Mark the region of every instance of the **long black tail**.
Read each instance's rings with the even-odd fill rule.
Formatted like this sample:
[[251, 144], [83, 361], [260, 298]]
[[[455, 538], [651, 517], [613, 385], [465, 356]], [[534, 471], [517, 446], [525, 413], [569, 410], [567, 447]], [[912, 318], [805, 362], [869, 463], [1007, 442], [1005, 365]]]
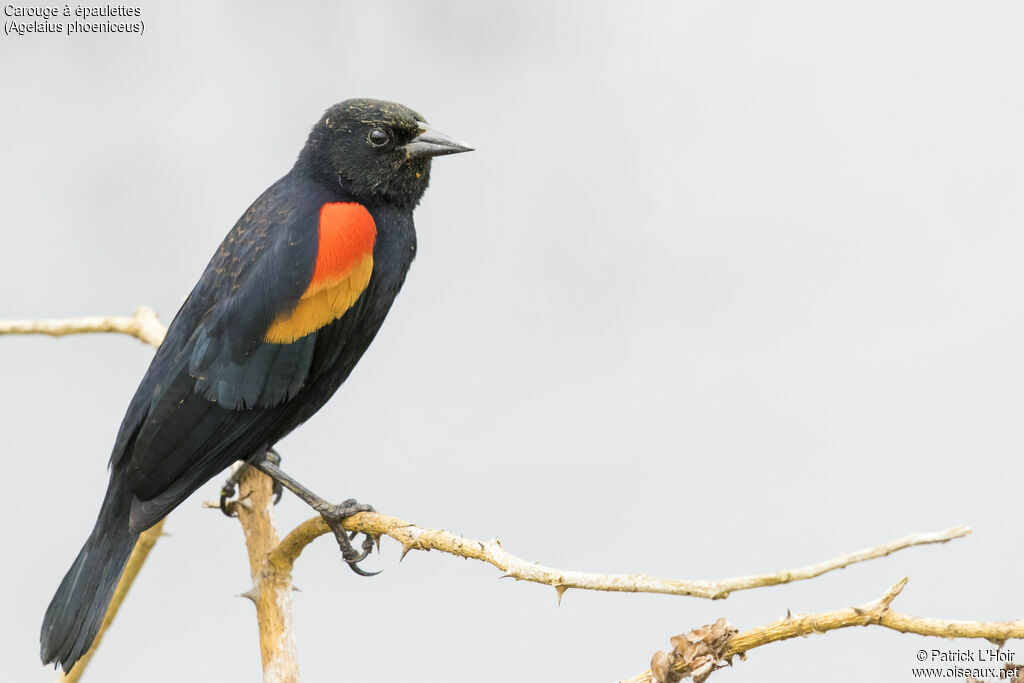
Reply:
[[93, 531], [62, 581], [46, 612], [40, 633], [41, 657], [44, 663], [59, 663], [66, 673], [89, 648], [98, 632], [117, 584], [138, 537], [129, 527], [130, 502], [113, 490], [109, 490]]

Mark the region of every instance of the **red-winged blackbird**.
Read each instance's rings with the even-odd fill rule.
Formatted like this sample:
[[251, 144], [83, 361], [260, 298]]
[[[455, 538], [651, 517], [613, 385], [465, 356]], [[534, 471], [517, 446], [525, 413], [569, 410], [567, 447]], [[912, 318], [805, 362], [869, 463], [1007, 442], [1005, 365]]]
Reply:
[[403, 283], [417, 247], [412, 213], [427, 188], [432, 156], [468, 151], [469, 147], [429, 127], [418, 113], [396, 103], [354, 98], [331, 107], [315, 125], [293, 168], [255, 201], [230, 231], [172, 323], [123, 419], [110, 460], [110, 480], [95, 527], [48, 607], [41, 630], [41, 658], [68, 671], [93, 642], [117, 583], [140, 532], [158, 522], [199, 487], [234, 462], [260, 454], [315, 413], [343, 383], [376, 334]]

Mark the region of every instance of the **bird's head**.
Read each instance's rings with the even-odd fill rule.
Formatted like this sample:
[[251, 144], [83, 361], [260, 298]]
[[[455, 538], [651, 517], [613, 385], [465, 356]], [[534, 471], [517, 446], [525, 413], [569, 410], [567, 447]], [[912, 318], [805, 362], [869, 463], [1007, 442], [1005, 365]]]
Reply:
[[397, 103], [370, 99], [350, 99], [330, 107], [313, 128], [300, 158], [317, 178], [330, 184], [336, 183], [356, 199], [368, 203], [391, 203], [411, 209], [419, 202], [428, 184], [432, 157], [473, 150], [469, 146], [430, 127], [417, 112]]

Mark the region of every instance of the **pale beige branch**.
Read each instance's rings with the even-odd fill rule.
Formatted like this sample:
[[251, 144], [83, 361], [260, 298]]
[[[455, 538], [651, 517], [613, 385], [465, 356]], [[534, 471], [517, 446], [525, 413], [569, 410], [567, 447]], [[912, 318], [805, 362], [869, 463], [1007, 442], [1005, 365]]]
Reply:
[[245, 467], [239, 479], [239, 498], [229, 504], [229, 511], [236, 514], [242, 526], [249, 558], [252, 586], [243, 596], [249, 598], [256, 606], [264, 683], [299, 683], [297, 652], [293, 625], [291, 563], [271, 562], [271, 551], [279, 544], [272, 513], [272, 480], [253, 468]]
[[775, 642], [848, 627], [876, 625], [902, 632], [944, 638], [978, 638], [1000, 643], [1010, 639], [1024, 638], [1024, 620], [996, 622], [954, 621], [912, 616], [892, 611], [891, 604], [907, 584], [907, 578], [903, 578], [887, 590], [880, 599], [858, 606], [822, 613], [789, 615], [777, 621], [715, 641], [713, 635], [731, 627], [723, 620], [672, 638], [674, 649], [670, 652], [657, 652], [652, 659], [652, 669], [621, 683], [673, 683], [682, 677], [693, 676], [695, 680], [702, 680], [716, 667], [729, 662], [737, 655], [742, 657], [751, 650]]
[[781, 584], [810, 579], [834, 570], [841, 569], [853, 564], [880, 558], [909, 547], [947, 542], [954, 539], [963, 537], [971, 533], [970, 527], [961, 525], [942, 531], [910, 534], [894, 541], [840, 556], [831, 560], [797, 569], [780, 571], [772, 574], [754, 575], [723, 580], [716, 583], [718, 588], [724, 595], [714, 597], [725, 597], [729, 592]]
[[100, 316], [58, 319], [0, 320], [0, 334], [42, 334], [52, 336], [61, 336], [84, 333], [118, 333], [132, 336], [153, 347], [157, 347], [161, 344], [167, 329], [162, 325], [153, 309], [146, 306], [139, 306], [131, 316]]
[[[969, 534], [971, 530], [963, 525], [938, 532], [912, 534], [891, 542], [845, 555], [811, 566], [765, 574], [714, 580], [688, 580], [652, 577], [645, 574], [599, 574], [551, 568], [527, 561], [507, 553], [497, 539], [478, 541], [444, 531], [424, 528], [385, 514], [365, 512], [348, 517], [343, 523], [346, 529], [376, 536], [387, 535], [401, 543], [405, 554], [411, 550], [434, 550], [491, 564], [512, 578], [552, 586], [560, 597], [569, 588], [602, 591], [670, 594], [712, 599], [726, 598], [731, 592], [809, 579], [852, 564], [875, 559], [912, 546], [946, 542]], [[291, 532], [273, 552], [274, 559], [290, 565], [313, 539], [330, 531], [320, 516], [306, 521]]]

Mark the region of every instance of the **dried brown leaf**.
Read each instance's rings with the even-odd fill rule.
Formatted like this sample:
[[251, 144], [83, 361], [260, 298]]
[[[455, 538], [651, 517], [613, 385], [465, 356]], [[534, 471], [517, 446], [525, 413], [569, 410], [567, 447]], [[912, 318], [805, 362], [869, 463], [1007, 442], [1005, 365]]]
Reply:
[[714, 623], [696, 628], [687, 633], [674, 636], [670, 639], [674, 649], [671, 653], [657, 652], [652, 659], [651, 671], [656, 683], [675, 683], [682, 678], [692, 677], [695, 683], [701, 683], [720, 665], [732, 663], [722, 658], [727, 643], [739, 631], [722, 617]]

